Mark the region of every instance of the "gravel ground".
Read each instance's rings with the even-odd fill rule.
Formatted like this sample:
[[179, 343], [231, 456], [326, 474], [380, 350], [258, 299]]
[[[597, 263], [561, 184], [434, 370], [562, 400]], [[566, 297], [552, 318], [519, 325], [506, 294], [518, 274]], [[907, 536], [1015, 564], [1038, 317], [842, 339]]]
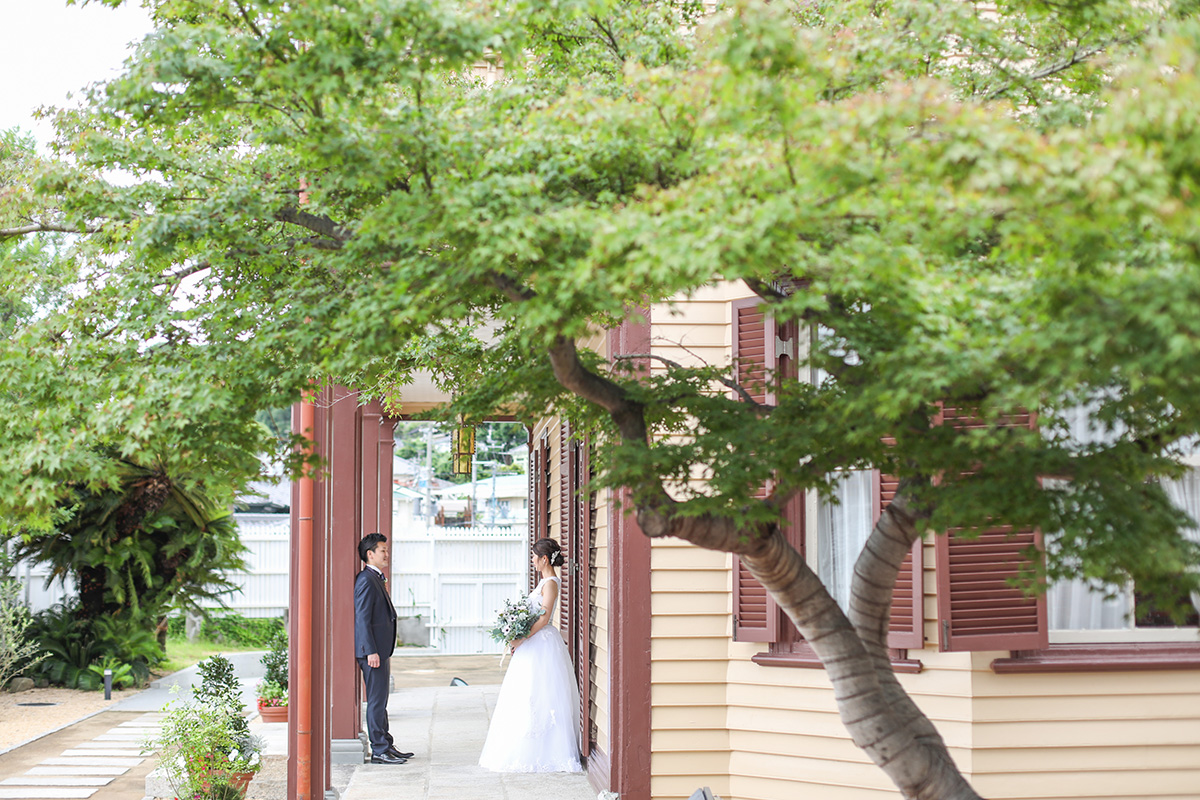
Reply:
[[[121, 699], [135, 693], [133, 689], [113, 690], [111, 700], [105, 701], [103, 691], [81, 691], [53, 687], [29, 690], [15, 694], [0, 693], [0, 751], [37, 737], [115, 704]], [[47, 706], [25, 706], [26, 703], [53, 703]]]

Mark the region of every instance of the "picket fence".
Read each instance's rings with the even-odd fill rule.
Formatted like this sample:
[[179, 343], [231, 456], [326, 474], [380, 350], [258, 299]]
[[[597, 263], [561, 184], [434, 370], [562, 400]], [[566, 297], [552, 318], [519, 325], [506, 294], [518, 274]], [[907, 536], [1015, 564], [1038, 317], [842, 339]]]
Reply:
[[[524, 592], [528, 556], [524, 524], [471, 528], [443, 528], [414, 525], [409, 521], [395, 527], [392, 545], [392, 600], [400, 616], [418, 618], [428, 644], [444, 654], [499, 653], [499, 647], [487, 636], [486, 630], [505, 599], [517, 598]], [[247, 547], [247, 571], [229, 576], [239, 590], [224, 599], [229, 612], [251, 617], [277, 617], [286, 614], [289, 597], [289, 519], [287, 514], [236, 514], [242, 539]], [[15, 571], [25, 603], [35, 612], [49, 608], [76, 591], [72, 579], [47, 581], [48, 568], [21, 561]], [[203, 605], [220, 609], [219, 603], [206, 601]]]
[[405, 618], [419, 616], [428, 633], [428, 643], [446, 654], [500, 653], [500, 648], [486, 633], [505, 599], [516, 599], [524, 593], [529, 559], [525, 524], [518, 523], [504, 526], [471, 528], [394, 528], [392, 540], [392, 598], [398, 614]]

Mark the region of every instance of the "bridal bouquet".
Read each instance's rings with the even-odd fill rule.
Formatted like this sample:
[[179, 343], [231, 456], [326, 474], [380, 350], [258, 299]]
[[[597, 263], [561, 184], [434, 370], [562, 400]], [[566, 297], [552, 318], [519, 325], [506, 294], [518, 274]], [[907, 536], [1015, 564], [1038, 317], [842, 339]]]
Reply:
[[[519, 601], [506, 600], [503, 607], [499, 610], [496, 621], [489, 631], [491, 638], [495, 641], [504, 643], [507, 651], [513, 641], [527, 636], [533, 625], [545, 610], [540, 608], [536, 611], [530, 611], [527, 601], [523, 599]], [[500, 661], [503, 662], [503, 654]]]

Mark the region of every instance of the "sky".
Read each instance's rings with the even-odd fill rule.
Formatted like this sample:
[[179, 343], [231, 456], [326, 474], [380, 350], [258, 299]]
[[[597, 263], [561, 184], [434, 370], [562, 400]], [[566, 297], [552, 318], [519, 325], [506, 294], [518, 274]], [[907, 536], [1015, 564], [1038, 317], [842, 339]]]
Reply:
[[0, 93], [0, 130], [19, 127], [27, 133], [32, 132], [43, 146], [53, 135], [47, 121], [34, 121], [33, 112], [39, 106], [68, 104], [67, 94], [79, 91], [88, 84], [117, 75], [121, 64], [131, 51], [126, 45], [141, 39], [152, 28], [148, 15], [136, 0], [129, 0], [119, 10], [96, 4], [67, 6], [65, 0], [0, 0], [0, 18], [3, 22], [0, 35], [0, 74], [5, 76]]

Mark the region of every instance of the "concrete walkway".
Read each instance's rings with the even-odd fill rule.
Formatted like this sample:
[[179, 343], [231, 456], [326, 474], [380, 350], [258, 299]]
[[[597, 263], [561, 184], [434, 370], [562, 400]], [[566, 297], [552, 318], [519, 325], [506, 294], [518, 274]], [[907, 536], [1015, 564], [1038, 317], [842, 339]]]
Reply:
[[[416, 755], [405, 765], [332, 765], [333, 786], [345, 800], [596, 800], [584, 773], [499, 774], [477, 766], [503, 674], [495, 656], [440, 656], [401, 652], [391, 662], [395, 688], [388, 701], [390, 727], [398, 747]], [[179, 685], [185, 698], [192, 683], [199, 680], [194, 667], [155, 682], [150, 688], [55, 732], [0, 754], [0, 800], [138, 800], [175, 795], [155, 767], [158, 758], [142, 751], [141, 743], [157, 726], [162, 706], [176, 697], [170, 686]], [[266, 724], [253, 714], [250, 731], [264, 738], [264, 768], [251, 783], [247, 800], [286, 800], [287, 724]], [[261, 675], [260, 654], [231, 654], [248, 706], [253, 707], [253, 690]], [[456, 676], [471, 685], [450, 686]]]
[[499, 689], [498, 685], [399, 688], [389, 699], [389, 721], [391, 731], [399, 749], [414, 752], [414, 759], [399, 766], [366, 764], [355, 768], [342, 800], [556, 800], [594, 800], [597, 796], [584, 773], [555, 773], [513, 774], [492, 772], [476, 765]]

